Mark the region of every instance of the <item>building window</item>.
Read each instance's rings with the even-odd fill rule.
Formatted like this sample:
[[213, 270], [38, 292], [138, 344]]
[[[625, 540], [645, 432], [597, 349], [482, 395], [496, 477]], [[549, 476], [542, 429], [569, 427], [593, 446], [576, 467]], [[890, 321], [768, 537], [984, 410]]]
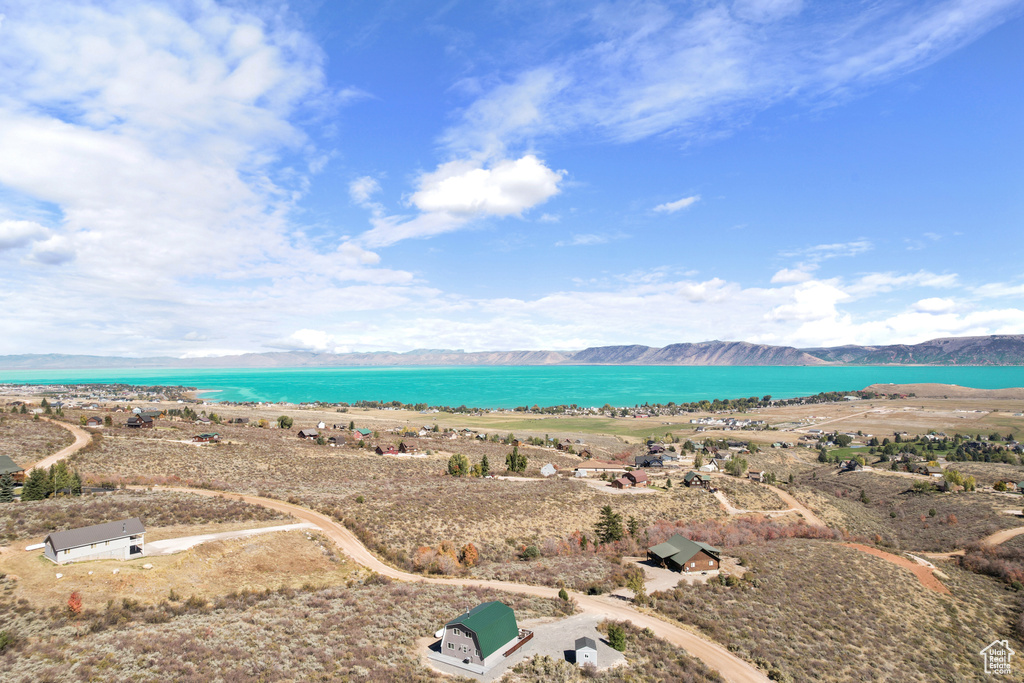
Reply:
[[450, 649], [454, 649], [455, 647], [455, 645], [453, 643], [449, 642], [448, 644], [448, 648]]
[[691, 568], [695, 568], [695, 562], [691, 562]]

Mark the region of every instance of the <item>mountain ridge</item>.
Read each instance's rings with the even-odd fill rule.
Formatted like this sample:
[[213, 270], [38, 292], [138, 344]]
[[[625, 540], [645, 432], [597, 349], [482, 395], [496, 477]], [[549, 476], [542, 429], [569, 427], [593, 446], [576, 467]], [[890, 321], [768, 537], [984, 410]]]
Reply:
[[793, 366], [850, 365], [1024, 365], [1024, 335], [991, 335], [987, 336], [941, 338], [911, 345], [903, 344], [871, 346], [844, 345], [833, 347], [801, 348], [718, 340], [653, 347], [638, 344], [591, 347], [577, 351], [525, 350], [471, 352], [447, 349], [418, 349], [407, 352], [377, 351], [373, 352], [333, 353], [306, 351], [279, 351], [199, 358], [178, 358], [163, 356], [136, 358], [109, 356], [54, 354], [25, 354], [0, 356], [0, 370], [117, 369], [179, 369], [321, 367], [337, 367], [554, 365]]

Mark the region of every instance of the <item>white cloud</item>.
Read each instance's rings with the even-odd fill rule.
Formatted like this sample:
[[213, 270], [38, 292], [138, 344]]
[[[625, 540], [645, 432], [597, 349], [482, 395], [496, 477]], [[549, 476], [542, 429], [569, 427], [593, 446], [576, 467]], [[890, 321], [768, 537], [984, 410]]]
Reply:
[[43, 239], [49, 234], [49, 230], [40, 224], [31, 221], [8, 220], [0, 222], [0, 251], [22, 247]]
[[483, 169], [472, 161], [454, 161], [443, 164], [435, 171], [421, 176], [418, 189], [410, 200], [421, 211], [473, 216], [490, 215], [497, 216], [520, 215], [526, 210], [546, 201], [559, 192], [558, 184], [566, 172], [551, 170], [534, 155], [527, 155], [517, 160], [500, 160]]
[[801, 283], [811, 279], [814, 276], [806, 270], [800, 269], [781, 269], [772, 276], [771, 281], [772, 284], [782, 284]]
[[[585, 40], [574, 52], [522, 69], [482, 92], [462, 112], [461, 119], [441, 139], [457, 155], [481, 151], [492, 156], [518, 144], [535, 144], [539, 138], [577, 133], [618, 141], [631, 141], [665, 133], [697, 138], [742, 126], [757, 112], [793, 97], [829, 100], [928, 65], [1014, 15], [1017, 0], [943, 0], [935, 3], [823, 4], [803, 13], [800, 0], [741, 0], [731, 3], [603, 3], [583, 16], [562, 17], [555, 9], [545, 14], [545, 23], [573, 25], [574, 35]], [[787, 20], [799, 14], [800, 24]], [[549, 46], [538, 45], [539, 54]]]
[[349, 192], [350, 196], [355, 203], [359, 205], [365, 205], [370, 202], [371, 197], [381, 191], [381, 187], [378, 181], [372, 177], [368, 176], [364, 176], [350, 181], [349, 188]]
[[932, 297], [917, 301], [912, 307], [916, 312], [933, 314], [948, 313], [952, 312], [956, 308], [956, 304], [952, 299], [936, 297]]
[[789, 257], [801, 257], [815, 263], [832, 258], [843, 257], [853, 257], [873, 250], [873, 245], [870, 241], [861, 239], [849, 242], [813, 245], [801, 249], [782, 252], [782, 256]]
[[59, 265], [75, 259], [75, 251], [69, 240], [65, 237], [56, 235], [35, 244], [32, 251], [32, 258], [37, 261], [49, 265]]
[[694, 196], [685, 197], [675, 201], [661, 204], [653, 208], [654, 212], [670, 213], [674, 213], [678, 211], [689, 207], [701, 199], [699, 195], [692, 195]]
[[620, 233], [612, 234], [574, 234], [570, 240], [560, 241], [556, 242], [555, 246], [561, 247], [570, 246], [589, 246], [605, 244], [612, 241], [625, 238], [627, 235]]
[[852, 296], [861, 298], [898, 289], [917, 288], [924, 287], [949, 290], [957, 284], [958, 278], [956, 274], [937, 274], [922, 270], [916, 273], [906, 274], [898, 274], [889, 272], [865, 274], [846, 287], [846, 291]]
[[803, 0], [734, 0], [733, 5], [733, 11], [738, 17], [756, 22], [767, 22], [789, 17], [800, 13], [803, 8]]
[[[403, 306], [438, 294], [406, 272], [380, 267], [380, 256], [320, 225], [312, 235], [296, 221], [295, 206], [310, 184], [307, 173], [322, 168], [331, 154], [317, 149], [299, 126], [355, 95], [331, 93], [324, 85], [321, 50], [285, 20], [263, 20], [240, 7], [201, 2], [186, 5], [141, 1], [106, 5], [71, 2], [19, 3], [8, 12], [0, 45], [0, 180], [5, 205], [0, 223], [0, 301], [7, 322], [0, 352], [77, 350], [134, 355], [156, 353], [205, 355], [213, 349], [251, 349], [280, 334], [281, 326], [303, 329], [307, 315], [344, 319], [355, 311]], [[59, 326], [37, 314], [49, 308], [60, 300], [63, 313]], [[196, 320], [211, 320], [209, 329], [196, 330]], [[364, 184], [368, 200], [374, 187]]]
[[413, 217], [375, 215], [371, 220], [372, 228], [358, 238], [361, 242], [371, 247], [388, 246], [404, 239], [429, 237], [461, 229], [479, 218], [517, 216], [549, 199], [560, 192], [559, 185], [566, 171], [553, 171], [535, 156], [529, 154], [515, 160], [502, 159], [486, 164], [471, 160], [457, 160], [442, 164], [435, 171], [421, 175], [409, 202], [421, 212]]

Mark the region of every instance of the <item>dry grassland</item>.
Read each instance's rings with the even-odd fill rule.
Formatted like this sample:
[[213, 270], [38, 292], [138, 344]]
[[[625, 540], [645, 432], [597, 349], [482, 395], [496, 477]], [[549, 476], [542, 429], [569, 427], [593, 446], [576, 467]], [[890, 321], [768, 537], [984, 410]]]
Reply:
[[73, 443], [74, 438], [69, 431], [44, 420], [33, 420], [33, 416], [16, 414], [0, 414], [0, 455], [8, 455], [14, 462], [23, 467], [27, 466], [52, 454]]
[[[187, 525], [191, 528], [212, 522], [215, 526], [235, 522], [246, 522], [250, 528], [261, 522], [280, 524], [291, 518], [276, 511], [259, 506], [247, 504], [229, 497], [211, 498], [176, 492], [117, 491], [112, 493], [79, 497], [64, 497], [0, 506], [0, 531], [7, 540], [34, 539], [38, 541], [50, 532], [137, 517], [148, 527], [170, 527], [174, 525]], [[178, 535], [191, 535], [208, 532], [192, 531]], [[155, 536], [146, 536], [150, 540], [156, 540]]]
[[[108, 601], [135, 600], [143, 604], [157, 604], [173, 593], [183, 596], [194, 595], [210, 599], [238, 590], [260, 591], [307, 585], [319, 587], [336, 586], [361, 577], [365, 571], [336, 555], [334, 546], [318, 533], [298, 530], [264, 534], [245, 539], [208, 542], [176, 555], [143, 558], [129, 561], [105, 560], [56, 565], [44, 557], [42, 551], [24, 552], [25, 542], [15, 544], [0, 556], [0, 571], [15, 578], [12, 599], [26, 599], [37, 608], [65, 607], [71, 592], [79, 592], [84, 608], [101, 609]], [[153, 569], [143, 569], [144, 564], [151, 564]]]
[[170, 601], [154, 608], [119, 603], [94, 611], [87, 609], [73, 620], [62, 614], [39, 614], [5, 597], [0, 600], [0, 618], [16, 635], [16, 643], [0, 654], [0, 663], [6, 680], [14, 682], [120, 680], [205, 682], [345, 680], [424, 683], [438, 676], [421, 664], [415, 643], [473, 604], [498, 599], [512, 606], [519, 620], [563, 614], [565, 602], [476, 589], [395, 583], [297, 591], [290, 589], [263, 593], [239, 592], [208, 602], [202, 599]]
[[[234, 428], [222, 432], [231, 442], [201, 447], [158, 438], [104, 438], [98, 449], [75, 457], [75, 465], [91, 479], [152, 483], [191, 483], [249, 493], [267, 493], [282, 498], [293, 498], [313, 507], [366, 526], [380, 543], [409, 555], [419, 546], [450, 540], [460, 546], [468, 542], [476, 543], [484, 559], [505, 560], [517, 550], [505, 542], [506, 538], [529, 544], [566, 536], [575, 531], [590, 532], [600, 508], [609, 503], [626, 518], [633, 516], [646, 523], [662, 519], [706, 519], [724, 516], [713, 497], [705, 492], [674, 485], [671, 491], [643, 496], [610, 496], [576, 481], [562, 479], [519, 481], [450, 477], [445, 475], [447, 452], [421, 458], [380, 457], [368, 451], [320, 446], [283, 431], [251, 428]], [[473, 464], [486, 452], [493, 469], [503, 469], [508, 446], [465, 440], [444, 446], [467, 454]], [[548, 461], [568, 467], [580, 461], [574, 456], [559, 456], [540, 449], [524, 448], [533, 471]]]
[[[1002, 513], [1008, 506], [1006, 497], [981, 492], [965, 493], [917, 493], [912, 490], [913, 483], [925, 479], [866, 472], [840, 474], [834, 466], [822, 466], [799, 478], [791, 491], [828, 524], [899, 549], [942, 552], [960, 548], [999, 529], [1020, 526], [1020, 521]], [[861, 490], [868, 499], [868, 504], [861, 501]]]
[[776, 493], [766, 487], [746, 479], [731, 477], [715, 477], [712, 481], [713, 485], [721, 491], [735, 508], [756, 511], [781, 510], [789, 507]]
[[942, 567], [953, 596], [944, 596], [921, 587], [914, 575], [881, 559], [828, 541], [785, 540], [741, 548], [745, 563], [753, 569], [753, 581], [728, 588], [713, 582], [656, 594], [658, 610], [687, 624], [696, 624], [699, 629], [742, 657], [758, 664], [781, 681], [886, 681], [987, 680], [977, 653], [995, 639], [1009, 638], [1013, 650], [1023, 645], [1012, 626], [1020, 609], [1020, 597], [993, 580], [952, 567]]

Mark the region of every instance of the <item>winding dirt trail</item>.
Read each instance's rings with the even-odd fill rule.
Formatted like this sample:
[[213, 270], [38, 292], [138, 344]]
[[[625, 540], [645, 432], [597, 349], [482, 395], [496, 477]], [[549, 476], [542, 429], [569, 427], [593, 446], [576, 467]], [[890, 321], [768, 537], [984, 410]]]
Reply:
[[32, 470], [38, 468], [43, 469], [47, 469], [57, 462], [66, 458], [82, 449], [91, 442], [91, 435], [79, 426], [48, 418], [40, 418], [53, 424], [68, 430], [74, 435], [75, 439], [74, 443], [26, 468], [26, 476]]
[[843, 545], [880, 558], [914, 573], [923, 586], [939, 593], [950, 594], [950, 590], [933, 575], [933, 569], [900, 556], [894, 555], [869, 546], [856, 543], [844, 543]]
[[805, 506], [789, 493], [772, 485], [762, 484], [782, 498], [781, 499], [805, 518], [808, 524], [816, 526], [827, 527], [827, 525]]
[[[169, 490], [213, 497], [221, 496], [233, 498], [286, 513], [316, 526], [356, 563], [394, 580], [487, 588], [547, 598], [557, 597], [558, 590], [553, 588], [489, 580], [431, 578], [404, 572], [383, 563], [367, 550], [352, 532], [328, 516], [281, 500], [227, 492], [181, 487], [151, 487], [155, 490]], [[719, 673], [725, 681], [737, 683], [765, 683], [769, 679], [752, 665], [730, 653], [723, 647], [674, 624], [647, 613], [639, 611], [620, 599], [602, 596], [589, 596], [570, 590], [570, 595], [577, 603], [581, 612], [602, 617], [631, 621], [635, 626], [651, 629], [658, 637], [685, 649], [688, 653]]]

